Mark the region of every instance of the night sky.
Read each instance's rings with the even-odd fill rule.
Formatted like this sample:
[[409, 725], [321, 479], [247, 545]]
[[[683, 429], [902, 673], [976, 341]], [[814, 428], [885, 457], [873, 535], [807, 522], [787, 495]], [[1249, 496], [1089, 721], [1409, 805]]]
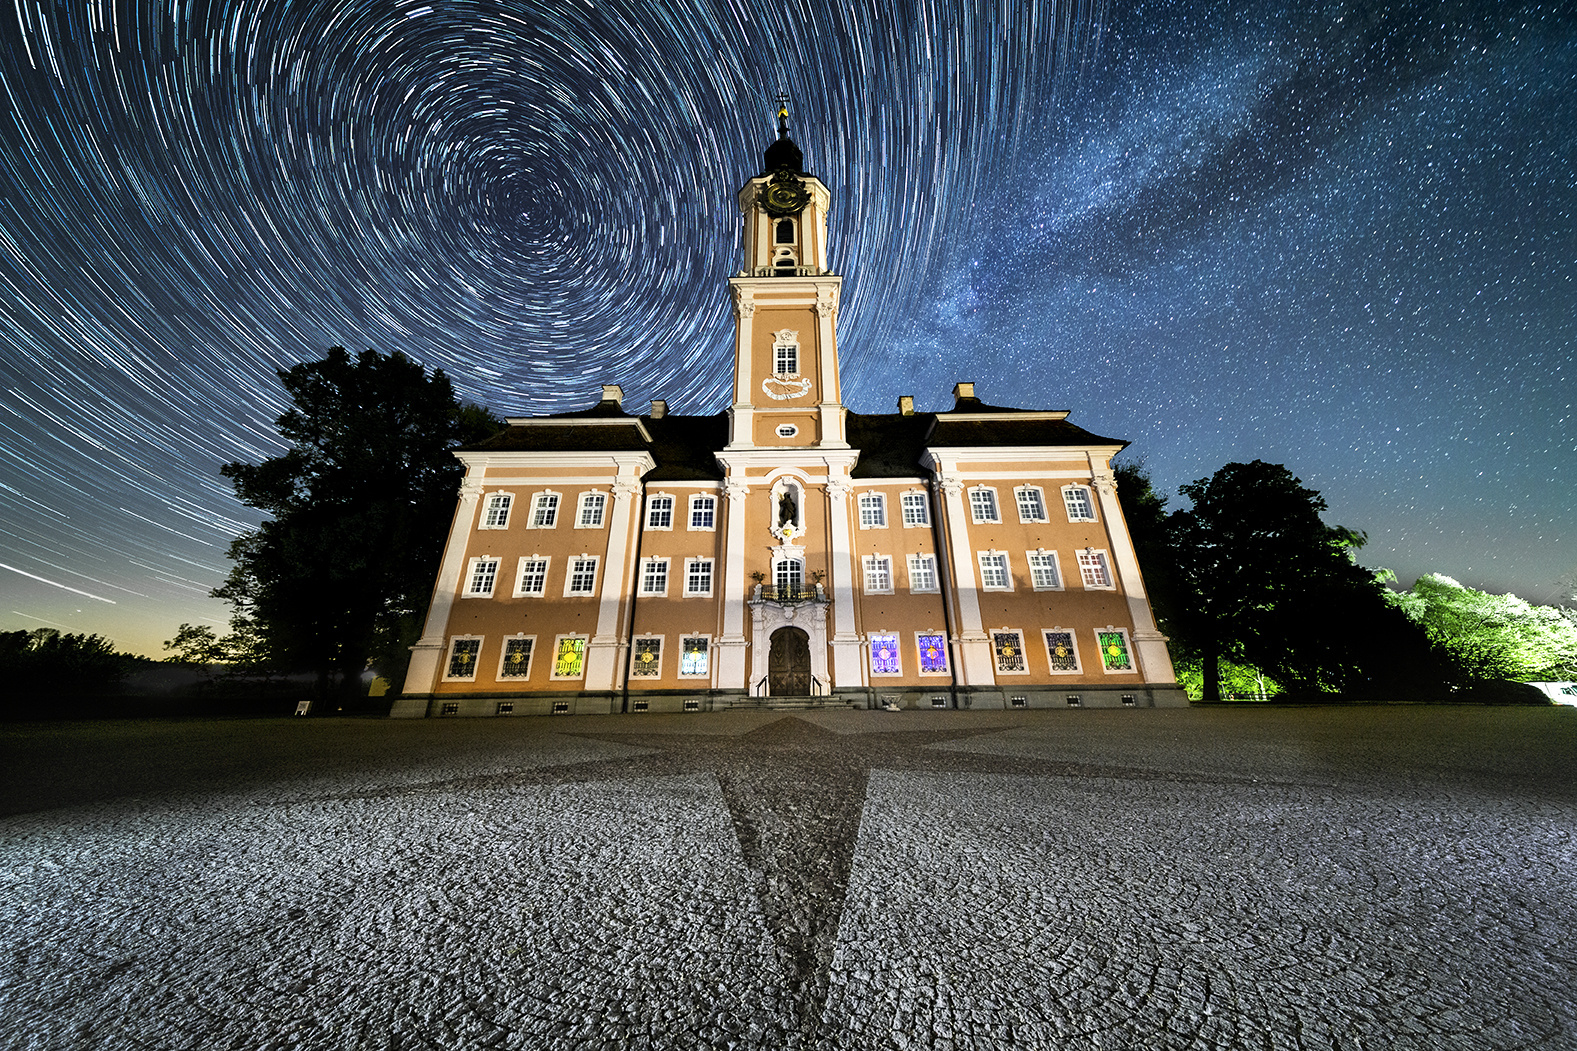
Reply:
[[286, 406], [274, 371], [338, 345], [402, 352], [448, 373], [464, 396], [509, 416], [586, 407], [613, 381], [633, 408], [662, 397], [679, 413], [725, 408], [733, 328], [724, 279], [742, 266], [735, 195], [773, 136], [773, 95], [786, 90], [807, 167], [833, 190], [832, 266], [846, 278], [839, 325], [846, 402], [858, 412], [890, 412], [901, 393], [940, 409], [963, 379], [988, 403], [1067, 410], [1088, 430], [1129, 439], [1163, 491], [1254, 457], [1285, 464], [1330, 502], [1329, 520], [1368, 532], [1364, 564], [1394, 568], [1405, 586], [1427, 571], [1547, 603], [1577, 566], [1577, 8], [1568, 3], [1355, 4], [749, 0], [322, 0], [16, 1], [0, 11], [0, 627], [105, 633], [123, 648], [157, 655], [182, 620], [224, 626], [229, 608], [206, 595], [228, 572], [227, 543], [258, 518], [236, 502], [219, 465], [281, 452], [271, 422]]

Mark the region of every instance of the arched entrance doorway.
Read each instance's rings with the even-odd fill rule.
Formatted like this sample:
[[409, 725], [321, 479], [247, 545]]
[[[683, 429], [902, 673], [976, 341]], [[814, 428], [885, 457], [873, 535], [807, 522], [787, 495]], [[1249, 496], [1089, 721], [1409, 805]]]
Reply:
[[794, 627], [783, 627], [773, 632], [770, 638], [769, 672], [769, 696], [806, 696], [810, 695], [811, 673], [809, 638], [805, 631]]

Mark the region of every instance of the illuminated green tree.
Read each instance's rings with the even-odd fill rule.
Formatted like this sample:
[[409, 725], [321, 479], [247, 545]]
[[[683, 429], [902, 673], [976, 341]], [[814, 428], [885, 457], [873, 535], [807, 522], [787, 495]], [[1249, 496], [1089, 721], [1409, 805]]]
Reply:
[[1394, 596], [1393, 602], [1422, 627], [1431, 642], [1448, 656], [1464, 679], [1534, 681], [1563, 681], [1577, 676], [1577, 623], [1563, 609], [1533, 605], [1513, 594], [1496, 595], [1470, 588], [1445, 575], [1429, 574], [1419, 578], [1411, 590]]

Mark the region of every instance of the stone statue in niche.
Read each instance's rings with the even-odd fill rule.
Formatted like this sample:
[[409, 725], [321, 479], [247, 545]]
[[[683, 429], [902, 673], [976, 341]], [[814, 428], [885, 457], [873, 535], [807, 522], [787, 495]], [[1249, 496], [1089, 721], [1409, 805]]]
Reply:
[[796, 523], [798, 518], [795, 497], [795, 490], [791, 487], [785, 487], [779, 499], [778, 516], [778, 525], [779, 529]]

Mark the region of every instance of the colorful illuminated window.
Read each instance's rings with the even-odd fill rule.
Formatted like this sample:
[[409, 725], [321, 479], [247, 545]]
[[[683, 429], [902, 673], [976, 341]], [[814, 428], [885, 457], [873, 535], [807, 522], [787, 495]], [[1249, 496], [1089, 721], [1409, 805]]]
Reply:
[[631, 672], [632, 676], [647, 677], [659, 677], [661, 672], [662, 637], [639, 637], [634, 640], [634, 651]]
[[681, 641], [681, 654], [680, 675], [688, 677], [703, 677], [709, 675], [709, 637], [698, 636], [696, 637], [684, 637]]
[[871, 665], [872, 674], [881, 675], [902, 675], [901, 660], [897, 634], [874, 633], [870, 635]]
[[1132, 660], [1126, 632], [1120, 629], [1110, 629], [1096, 632], [1104, 670], [1108, 672], [1131, 672], [1135, 670]]
[[1077, 673], [1080, 669], [1074, 636], [1071, 631], [1058, 629], [1044, 631], [1045, 642], [1047, 647], [1050, 670], [1056, 673]]
[[534, 642], [533, 637], [516, 637], [506, 639], [504, 652], [498, 678], [524, 679], [528, 677], [529, 673]]
[[559, 637], [556, 645], [553, 672], [552, 677], [556, 679], [578, 679], [583, 677], [585, 652], [587, 641], [585, 636]]
[[947, 642], [945, 634], [939, 633], [920, 633], [917, 637], [919, 660], [919, 669], [922, 674], [948, 674]]
[[996, 670], [1000, 673], [1020, 673], [1027, 672], [1027, 667], [1021, 633], [1015, 630], [992, 631], [992, 641], [996, 664]]
[[476, 665], [482, 640], [478, 638], [455, 638], [452, 643], [446, 678], [454, 679], [475, 679]]

